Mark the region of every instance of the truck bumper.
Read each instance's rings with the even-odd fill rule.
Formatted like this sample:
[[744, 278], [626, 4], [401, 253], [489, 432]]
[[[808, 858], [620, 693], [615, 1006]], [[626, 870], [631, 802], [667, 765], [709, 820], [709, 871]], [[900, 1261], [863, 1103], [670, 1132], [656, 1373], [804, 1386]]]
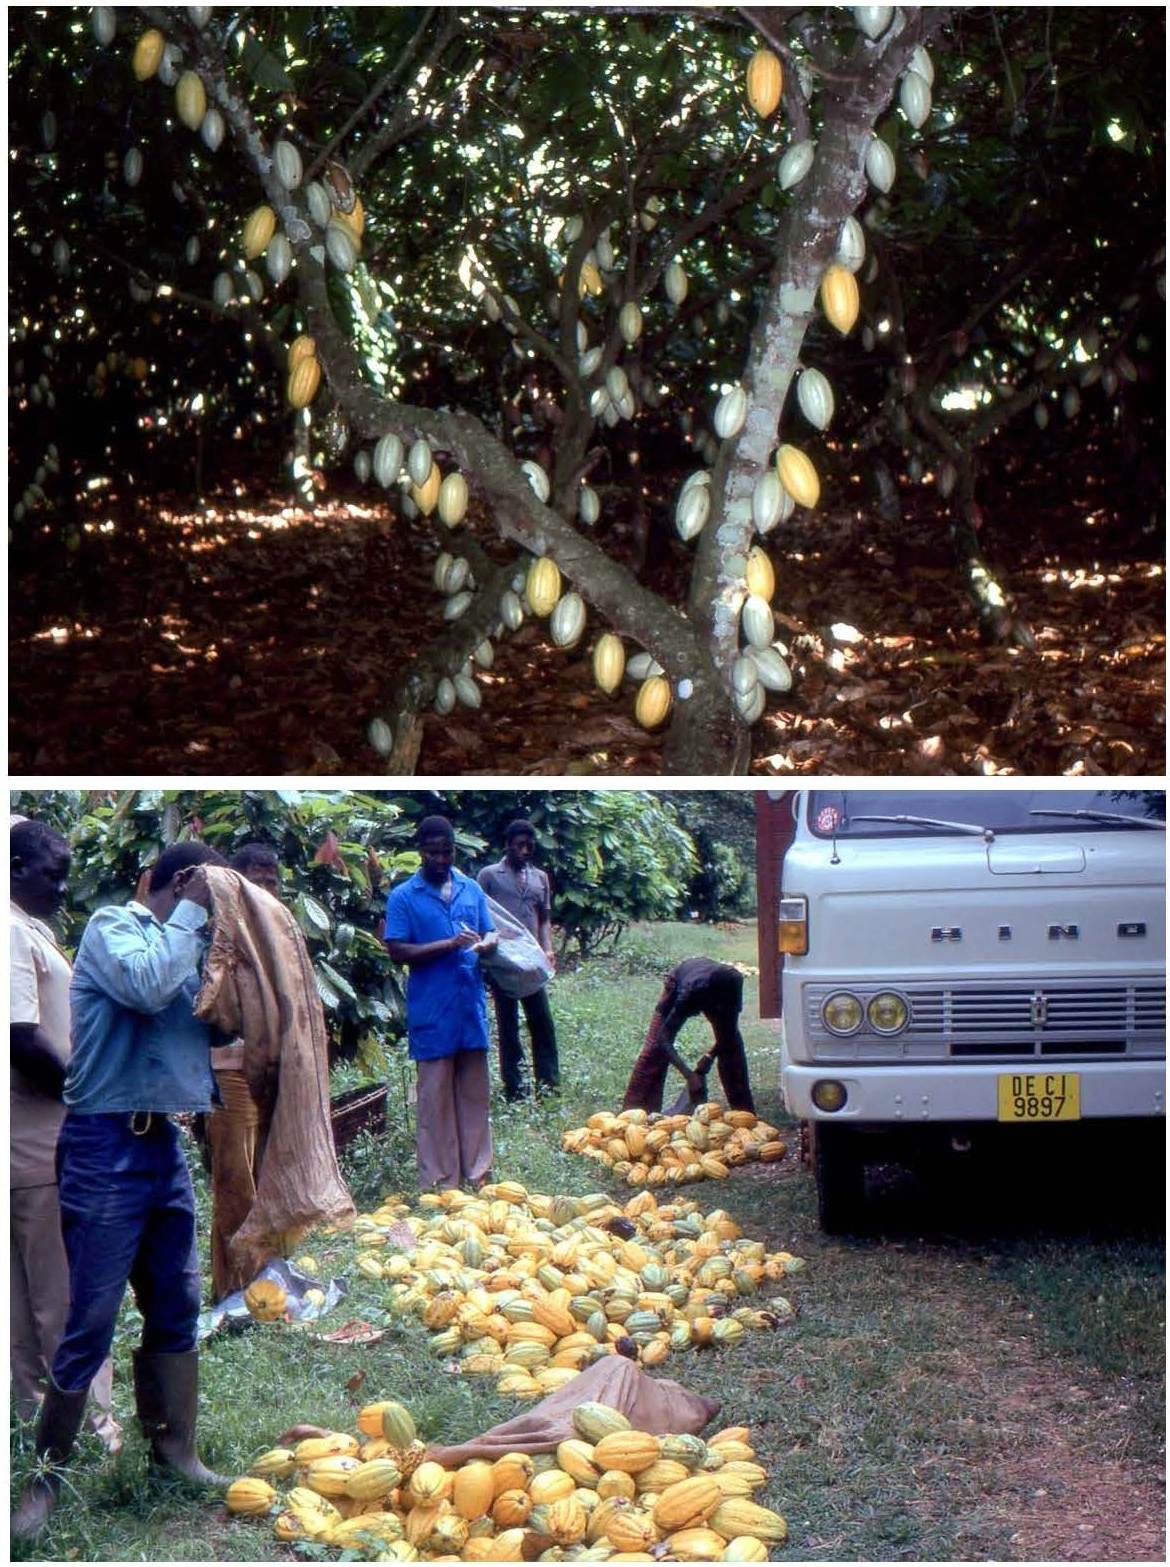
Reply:
[[[932, 1065], [867, 1065], [860, 1071], [855, 1064], [784, 1064], [782, 1079], [784, 1101], [789, 1112], [800, 1119], [830, 1122], [898, 1124], [996, 1122], [998, 1118], [998, 1081], [1001, 1076], [1024, 1072], [1035, 1074], [1075, 1072], [1080, 1080], [1080, 1119], [1158, 1117], [1165, 1116], [1165, 1064], [1163, 1060], [1112, 1062], [1029, 1061], [1016, 1064], [949, 1062]], [[827, 1080], [843, 1084], [848, 1098], [841, 1109], [830, 1114], [816, 1108], [810, 1095], [814, 1084]]]

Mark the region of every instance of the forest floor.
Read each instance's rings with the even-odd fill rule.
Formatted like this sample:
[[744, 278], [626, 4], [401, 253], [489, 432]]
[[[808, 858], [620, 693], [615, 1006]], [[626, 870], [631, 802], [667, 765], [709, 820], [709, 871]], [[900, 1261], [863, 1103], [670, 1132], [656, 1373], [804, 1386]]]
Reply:
[[[76, 549], [13, 550], [10, 583], [10, 769], [11, 773], [372, 774], [381, 766], [365, 735], [403, 664], [442, 624], [430, 573], [438, 546], [426, 522], [397, 522], [371, 489], [338, 480], [310, 513], [242, 473], [198, 506], [176, 494], [104, 491], [88, 503]], [[1012, 498], [984, 497], [986, 554], [1036, 638], [1034, 650], [987, 646], [980, 637], [932, 491], [906, 497], [904, 520], [893, 526], [846, 507], [798, 516], [768, 539], [777, 574], [776, 621], [796, 676], [793, 692], [770, 702], [754, 733], [752, 772], [759, 776], [815, 774], [1020, 774], [1155, 775], [1164, 772], [1164, 568], [1160, 535], [1109, 512], [1106, 486], [1086, 474], [1063, 486], [1085, 492], [1082, 501], [1045, 501], [1045, 479], [1022, 464], [1002, 485]], [[651, 774], [661, 772], [661, 741], [634, 723], [632, 685], [607, 699], [591, 680], [591, 633], [570, 653], [552, 646], [544, 622], [499, 641], [494, 668], [477, 672], [484, 707], [427, 717], [419, 774]], [[687, 569], [683, 547], [656, 517], [644, 580], [673, 594]], [[668, 518], [676, 476], [663, 483], [657, 512]], [[606, 546], [631, 554], [631, 534], [615, 529]]]

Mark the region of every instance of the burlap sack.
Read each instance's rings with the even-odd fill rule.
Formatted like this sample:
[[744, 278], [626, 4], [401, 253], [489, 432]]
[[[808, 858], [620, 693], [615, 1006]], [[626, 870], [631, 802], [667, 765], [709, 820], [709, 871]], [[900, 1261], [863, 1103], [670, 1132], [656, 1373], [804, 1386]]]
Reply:
[[212, 937], [195, 1014], [244, 1043], [244, 1072], [254, 1099], [269, 1113], [269, 1127], [254, 1202], [246, 1219], [226, 1243], [243, 1280], [250, 1281], [271, 1257], [286, 1254], [315, 1224], [326, 1221], [345, 1225], [355, 1218], [354, 1206], [338, 1169], [331, 1129], [326, 1026], [310, 957], [296, 918], [277, 899], [229, 869], [204, 867], [211, 894]]
[[491, 1461], [511, 1452], [535, 1453], [553, 1451], [559, 1443], [576, 1435], [571, 1419], [574, 1408], [587, 1401], [601, 1402], [624, 1413], [634, 1428], [656, 1434], [696, 1434], [720, 1412], [720, 1403], [690, 1392], [676, 1381], [652, 1378], [635, 1363], [615, 1353], [597, 1361], [563, 1387], [518, 1416], [460, 1445], [429, 1447], [427, 1456], [450, 1468], [479, 1457]]

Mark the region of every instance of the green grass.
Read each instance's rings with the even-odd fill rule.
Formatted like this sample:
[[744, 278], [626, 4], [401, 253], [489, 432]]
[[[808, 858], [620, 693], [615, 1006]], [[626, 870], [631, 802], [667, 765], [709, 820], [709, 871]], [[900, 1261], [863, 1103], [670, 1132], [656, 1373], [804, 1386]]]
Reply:
[[[807, 1258], [808, 1268], [783, 1286], [800, 1313], [792, 1325], [770, 1334], [752, 1334], [729, 1350], [670, 1357], [661, 1372], [723, 1402], [722, 1423], [748, 1423], [771, 1479], [763, 1500], [790, 1520], [784, 1560], [1012, 1560], [1017, 1506], [1026, 1506], [1049, 1428], [1059, 1427], [1079, 1470], [1121, 1451], [1136, 1480], [1151, 1478], [1162, 1451], [1164, 1300], [1162, 1243], [1155, 1230], [1120, 1222], [1074, 1233], [998, 1225], [997, 1211], [947, 1230], [909, 1205], [884, 1212], [884, 1232], [863, 1240], [828, 1240], [815, 1227], [812, 1187], [790, 1134], [790, 1160], [686, 1191], [706, 1204], [730, 1209], [749, 1234]], [[326, 1325], [359, 1318], [386, 1336], [367, 1346], [327, 1344], [286, 1326], [256, 1327], [213, 1339], [203, 1351], [202, 1455], [215, 1467], [235, 1473], [297, 1421], [350, 1429], [358, 1406], [390, 1393], [409, 1402], [425, 1436], [455, 1441], [513, 1415], [518, 1406], [496, 1394], [490, 1380], [448, 1378], [429, 1354], [423, 1329], [386, 1313], [382, 1288], [354, 1273], [349, 1238], [317, 1236], [305, 1244], [330, 1273], [345, 1276], [351, 1292]], [[559, 1101], [493, 1108], [496, 1173], [540, 1190], [582, 1193], [599, 1188], [604, 1170], [560, 1150], [560, 1132], [600, 1107], [617, 1107], [668, 966], [694, 952], [754, 965], [755, 928], [635, 927], [612, 954], [559, 974], [553, 989], [564, 1087]], [[87, 1442], [69, 1475], [75, 1499], [62, 1505], [35, 1555], [52, 1560], [290, 1560], [263, 1523], [228, 1519], [219, 1503], [143, 1477], [146, 1463], [128, 1400], [128, 1356], [138, 1328], [127, 1306], [116, 1346], [116, 1408], [128, 1425], [126, 1451], [109, 1463]], [[358, 1205], [367, 1209], [388, 1190], [414, 1196], [412, 1124], [395, 1077], [386, 1135], [358, 1139], [343, 1163]], [[780, 1121], [775, 1026], [758, 1020], [754, 981], [748, 981], [744, 1028], [760, 1113]], [[702, 1020], [681, 1035], [682, 1054], [691, 1060], [708, 1044]], [[28, 1448], [18, 1437], [13, 1452], [14, 1483], [27, 1474]]]

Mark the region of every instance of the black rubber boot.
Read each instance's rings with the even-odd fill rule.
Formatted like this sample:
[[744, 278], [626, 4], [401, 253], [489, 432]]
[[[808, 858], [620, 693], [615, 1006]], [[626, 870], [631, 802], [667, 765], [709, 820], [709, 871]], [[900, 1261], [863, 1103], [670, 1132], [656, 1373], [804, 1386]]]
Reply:
[[59, 1498], [60, 1478], [49, 1466], [63, 1466], [71, 1455], [84, 1417], [89, 1388], [73, 1393], [65, 1392], [58, 1388], [50, 1376], [39, 1416], [34, 1450], [44, 1466], [25, 1491], [9, 1524], [12, 1539], [33, 1537], [44, 1527]]
[[153, 1462], [158, 1468], [177, 1475], [197, 1486], [227, 1488], [231, 1478], [211, 1472], [200, 1461], [195, 1450], [195, 1434], [198, 1392], [198, 1351], [155, 1355], [138, 1349], [132, 1357], [137, 1412], [144, 1435], [150, 1440]]

